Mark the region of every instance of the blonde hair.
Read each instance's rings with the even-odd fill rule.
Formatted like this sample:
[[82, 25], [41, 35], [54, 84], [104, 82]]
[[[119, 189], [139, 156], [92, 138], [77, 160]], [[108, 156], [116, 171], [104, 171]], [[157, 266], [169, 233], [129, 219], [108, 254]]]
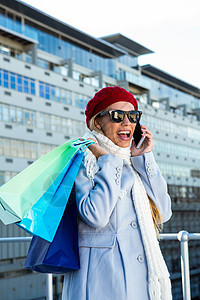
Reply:
[[148, 194], [147, 195], [149, 200], [151, 212], [152, 217], [154, 225], [157, 235], [161, 232], [163, 228], [163, 224], [162, 219], [160, 212], [157, 207], [157, 206], [153, 200], [152, 200]]
[[[157, 234], [158, 236], [160, 231], [161, 232], [163, 228], [162, 218], [160, 212], [157, 207], [157, 206], [153, 200], [152, 200], [148, 194], [147, 194], [149, 201], [151, 212], [152, 217], [154, 225]], [[95, 124], [95, 119], [98, 114], [91, 118], [89, 123], [90, 129], [98, 132], [104, 135], [103, 131], [96, 127]]]
[[103, 131], [101, 130], [95, 126], [95, 121], [96, 117], [99, 113], [95, 115], [90, 119], [89, 124], [91, 130], [94, 130], [104, 135]]

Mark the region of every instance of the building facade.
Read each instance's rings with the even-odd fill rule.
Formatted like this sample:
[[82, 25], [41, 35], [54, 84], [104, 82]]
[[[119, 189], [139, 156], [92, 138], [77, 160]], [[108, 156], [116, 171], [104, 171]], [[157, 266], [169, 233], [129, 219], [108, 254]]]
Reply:
[[[185, 82], [151, 65], [139, 66], [138, 57], [153, 51], [120, 34], [109, 35], [100, 39], [95, 38], [56, 19], [20, 1], [12, 0], [0, 0], [0, 186], [38, 158], [67, 140], [82, 136], [86, 129], [84, 111], [87, 102], [101, 87], [118, 85], [130, 91], [137, 99], [139, 103], [139, 109], [143, 111], [142, 121], [152, 132], [154, 136], [154, 155], [167, 182], [170, 195], [172, 199], [173, 217], [164, 227], [165, 232], [174, 233], [184, 229], [190, 232], [200, 232], [200, 224], [200, 154], [200, 89]], [[45, 295], [45, 277], [41, 274], [34, 274], [22, 268], [28, 248], [28, 244], [0, 244], [0, 298], [8, 300], [13, 299], [43, 299]], [[174, 299], [181, 299], [181, 283], [179, 250], [177, 251], [178, 242], [166, 242], [162, 241], [161, 246], [171, 274]], [[198, 242], [190, 242], [190, 258], [192, 295], [193, 299], [200, 299], [200, 246]], [[25, 232], [13, 225], [6, 226], [0, 222], [0, 237], [17, 236], [26, 236]], [[54, 276], [54, 282], [55, 294], [61, 294], [62, 276]]]

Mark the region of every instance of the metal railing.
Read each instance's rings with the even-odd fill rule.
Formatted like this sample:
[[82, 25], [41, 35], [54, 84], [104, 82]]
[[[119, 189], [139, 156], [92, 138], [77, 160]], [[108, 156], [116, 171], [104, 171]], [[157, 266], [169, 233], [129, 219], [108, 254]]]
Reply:
[[189, 233], [186, 231], [180, 231], [179, 233], [175, 234], [160, 234], [160, 239], [163, 240], [179, 240], [181, 249], [181, 266], [182, 282], [182, 286], [183, 300], [191, 300], [190, 278], [189, 259], [189, 251], [188, 244], [189, 240], [200, 240], [200, 233]]
[[[53, 300], [53, 278], [52, 274], [46, 274], [46, 299], [49, 300]], [[0, 238], [0, 243], [7, 243], [24, 242], [30, 242], [32, 238], [33, 237], [10, 237], [6, 238]]]
[[[181, 266], [182, 282], [182, 286], [183, 300], [191, 300], [190, 279], [189, 258], [189, 251], [188, 244], [189, 240], [200, 240], [200, 233], [189, 233], [186, 231], [180, 231], [179, 233], [175, 234], [160, 234], [160, 240], [177, 240], [180, 242], [181, 252]], [[49, 300], [53, 300], [53, 278], [52, 274], [46, 274], [46, 299]], [[0, 243], [26, 242], [30, 242], [32, 237], [10, 237], [6, 238], [0, 238]]]

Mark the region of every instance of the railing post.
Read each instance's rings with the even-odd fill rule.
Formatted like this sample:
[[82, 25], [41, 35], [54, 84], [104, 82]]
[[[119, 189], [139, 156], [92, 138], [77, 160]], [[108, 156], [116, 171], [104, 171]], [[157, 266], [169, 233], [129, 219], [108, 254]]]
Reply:
[[51, 274], [46, 274], [46, 299], [49, 300], [53, 300], [53, 275]]
[[190, 287], [190, 279], [189, 260], [189, 254], [188, 249], [189, 233], [186, 231], [180, 231], [177, 235], [178, 240], [180, 241], [181, 251], [181, 265], [182, 281], [183, 299], [184, 300], [191, 300]]

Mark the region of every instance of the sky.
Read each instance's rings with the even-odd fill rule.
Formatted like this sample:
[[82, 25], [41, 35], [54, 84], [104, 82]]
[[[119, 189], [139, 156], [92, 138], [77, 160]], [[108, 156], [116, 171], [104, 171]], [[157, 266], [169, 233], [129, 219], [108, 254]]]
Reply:
[[200, 19], [199, 15], [200, 9], [200, 0], [136, 0], [98, 0], [100, 1], [89, 0], [24, 0], [24, 2], [90, 35], [97, 38], [117, 33], [120, 33], [151, 50], [155, 53], [141, 56], [139, 59], [139, 65], [150, 64], [180, 79], [200, 88]]

